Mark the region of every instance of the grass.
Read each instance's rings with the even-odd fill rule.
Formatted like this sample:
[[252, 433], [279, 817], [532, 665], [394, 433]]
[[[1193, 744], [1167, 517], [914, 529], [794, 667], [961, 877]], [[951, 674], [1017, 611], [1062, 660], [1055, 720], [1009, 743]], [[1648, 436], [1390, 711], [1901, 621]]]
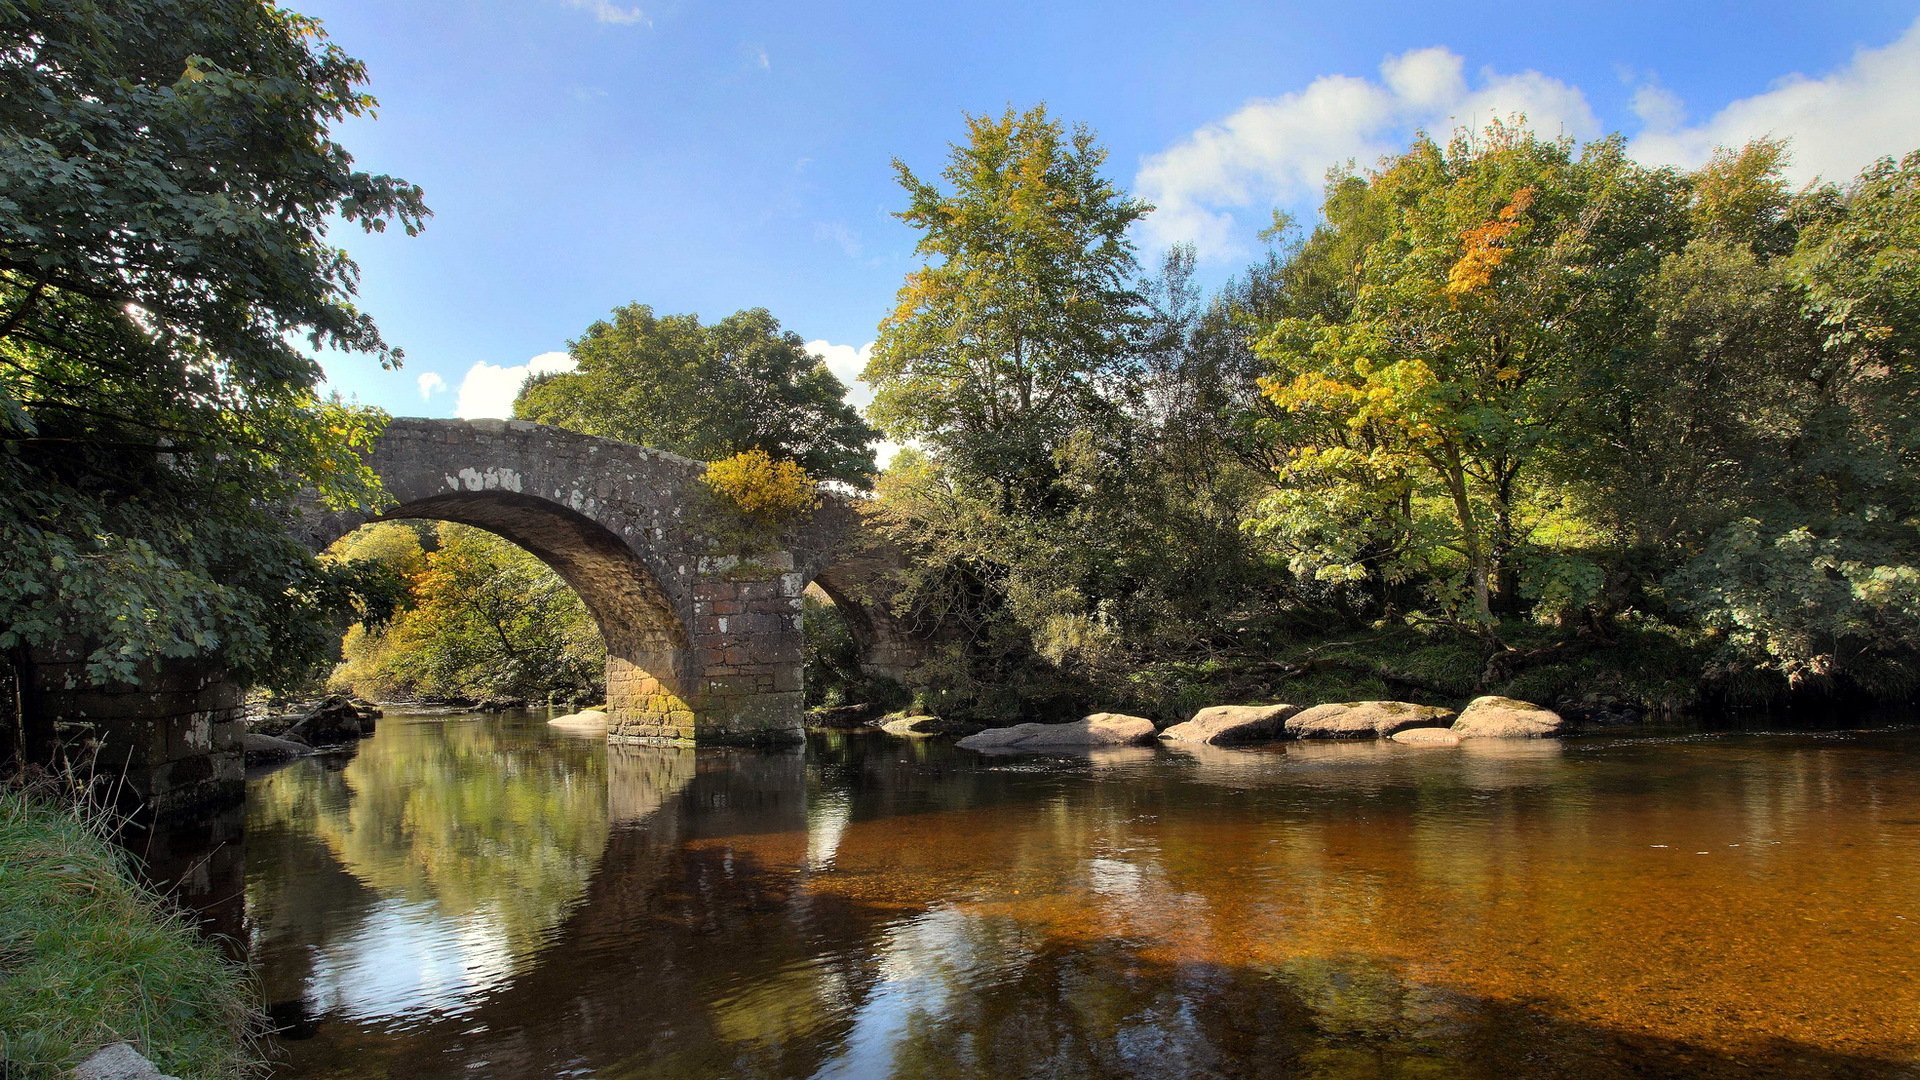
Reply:
[[173, 905], [139, 882], [127, 855], [105, 838], [106, 822], [40, 795], [0, 788], [0, 1077], [58, 1077], [99, 1047], [123, 1039], [150, 1058], [165, 1074], [198, 1078], [252, 1077], [264, 1072], [257, 990], [244, 968], [221, 955]]

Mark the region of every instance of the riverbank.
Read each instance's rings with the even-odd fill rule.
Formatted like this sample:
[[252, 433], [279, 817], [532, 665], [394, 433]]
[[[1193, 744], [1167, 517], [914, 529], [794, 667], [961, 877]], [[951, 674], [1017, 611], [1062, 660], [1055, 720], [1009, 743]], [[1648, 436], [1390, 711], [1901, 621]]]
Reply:
[[0, 790], [0, 1075], [60, 1077], [98, 1048], [124, 1039], [171, 1076], [199, 1078], [251, 1077], [265, 1073], [259, 1034], [264, 1026], [252, 980], [242, 968], [223, 957], [167, 900], [141, 884], [128, 858], [83, 817], [50, 801], [11, 790]]
[[1871, 709], [1911, 709], [1920, 704], [1920, 685], [1910, 671], [1880, 670], [1874, 680], [1808, 678], [1793, 684], [1775, 672], [1728, 662], [1715, 640], [1650, 620], [1623, 620], [1602, 636], [1510, 621], [1500, 625], [1496, 638], [1481, 638], [1450, 627], [1399, 625], [1277, 637], [1212, 658], [1158, 660], [1086, 690], [1068, 706], [1138, 713], [1165, 725], [1186, 719], [1200, 708], [1231, 701], [1283, 701], [1301, 704], [1388, 699], [1455, 708], [1480, 694], [1509, 697], [1551, 708], [1584, 729], [1686, 721], [1712, 727], [1740, 727], [1760, 722], [1785, 728], [1830, 726]]

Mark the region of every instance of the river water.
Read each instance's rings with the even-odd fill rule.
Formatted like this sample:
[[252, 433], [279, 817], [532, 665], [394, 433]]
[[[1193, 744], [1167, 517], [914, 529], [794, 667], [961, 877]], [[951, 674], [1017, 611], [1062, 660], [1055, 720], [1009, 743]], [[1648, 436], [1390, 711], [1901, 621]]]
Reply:
[[350, 758], [300, 761], [250, 780], [245, 826], [187, 874], [212, 923], [239, 936], [286, 1031], [277, 1075], [308, 1077], [530, 1077], [1639, 1076], [1920, 1077], [1920, 731], [1603, 738], [1426, 749], [1371, 742], [1196, 753], [1151, 748], [1069, 757], [990, 757], [878, 734], [814, 736], [802, 754], [623, 748], [514, 716], [387, 720]]

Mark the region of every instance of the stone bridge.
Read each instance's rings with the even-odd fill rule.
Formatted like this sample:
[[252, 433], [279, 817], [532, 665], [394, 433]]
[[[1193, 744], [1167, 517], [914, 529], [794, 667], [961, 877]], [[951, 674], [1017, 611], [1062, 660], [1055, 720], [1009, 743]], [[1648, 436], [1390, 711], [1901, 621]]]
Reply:
[[899, 556], [868, 533], [850, 500], [829, 494], [814, 513], [775, 536], [743, 541], [699, 480], [705, 465], [670, 453], [521, 421], [394, 419], [370, 457], [393, 502], [378, 513], [300, 509], [295, 533], [317, 551], [371, 520], [399, 519], [452, 521], [485, 529], [532, 552], [575, 588], [599, 626], [606, 646], [611, 740], [686, 744], [798, 742], [803, 716], [801, 595], [810, 583], [820, 586], [842, 612], [870, 670], [908, 682], [917, 659], [915, 643], [887, 608]]

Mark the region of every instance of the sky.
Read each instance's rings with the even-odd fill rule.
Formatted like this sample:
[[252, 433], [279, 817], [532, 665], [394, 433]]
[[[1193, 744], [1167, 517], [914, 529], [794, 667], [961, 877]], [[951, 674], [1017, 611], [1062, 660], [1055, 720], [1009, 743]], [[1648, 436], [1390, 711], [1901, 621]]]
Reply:
[[1920, 149], [1920, 0], [1795, 2], [1295, 3], [771, 3], [703, 4], [668, 0], [290, 0], [368, 67], [378, 115], [344, 123], [334, 132], [363, 168], [420, 183], [434, 215], [422, 236], [333, 232], [361, 267], [359, 305], [406, 354], [398, 371], [357, 356], [323, 356], [331, 389], [399, 416], [504, 416], [527, 372], [566, 369], [568, 342], [617, 306], [635, 302], [715, 320], [742, 308], [765, 307], [829, 363], [861, 404], [871, 396], [856, 377], [904, 276], [918, 264], [893, 161], [935, 176], [968, 115], [1045, 104], [1055, 118], [1089, 125], [1109, 152], [1107, 175], [1158, 208], [1135, 231], [1143, 265], [1179, 241], [1197, 245], [1203, 282], [1218, 283], [1258, 258], [1274, 209], [1311, 223], [1326, 170], [1347, 161], [1369, 166], [1423, 129], [1438, 134], [1522, 111], [1536, 131], [1586, 140], [1618, 131], [1645, 162], [1696, 167], [1718, 146], [1767, 135], [1792, 139], [1794, 181], [1845, 180], [1877, 157]]

